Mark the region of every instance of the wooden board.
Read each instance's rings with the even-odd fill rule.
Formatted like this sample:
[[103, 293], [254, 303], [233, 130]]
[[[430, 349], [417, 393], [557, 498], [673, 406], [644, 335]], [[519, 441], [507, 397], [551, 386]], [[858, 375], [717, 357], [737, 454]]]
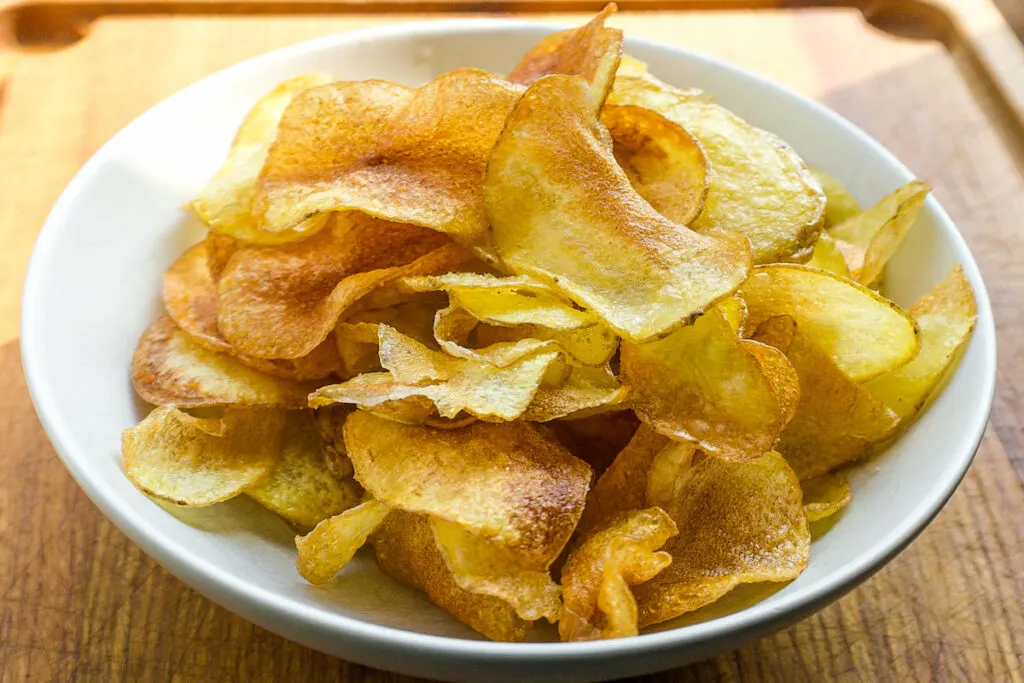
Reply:
[[[996, 310], [1001, 360], [995, 411], [976, 463], [946, 509], [907, 551], [852, 594], [788, 630], [703, 664], [647, 678], [651, 681], [1024, 681], [1024, 431], [1024, 399], [1015, 382], [1024, 366], [1024, 269], [1019, 258], [1024, 210], [1024, 147], [1014, 93], [1024, 91], [1024, 71], [1004, 39], [1008, 32], [986, 9], [966, 21], [960, 6], [956, 37], [940, 22], [875, 13], [874, 22], [899, 36], [870, 27], [856, 9], [625, 13], [616, 20], [626, 31], [718, 55], [819, 99], [865, 128], [935, 187], [935, 193], [956, 221], [980, 261]], [[11, 42], [0, 114], [0, 410], [0, 681], [412, 681], [329, 658], [256, 628], [188, 589], [138, 550], [96, 510], [64, 470], [39, 426], [24, 386], [18, 351], [18, 300], [31, 246], [51, 204], [82, 163], [120, 127], [164, 97], [216, 69], [284, 44], [387, 22], [420, 19], [423, 15], [395, 14], [291, 18], [100, 17], [73, 45], [59, 35]], [[989, 36], [983, 50], [967, 39]]]

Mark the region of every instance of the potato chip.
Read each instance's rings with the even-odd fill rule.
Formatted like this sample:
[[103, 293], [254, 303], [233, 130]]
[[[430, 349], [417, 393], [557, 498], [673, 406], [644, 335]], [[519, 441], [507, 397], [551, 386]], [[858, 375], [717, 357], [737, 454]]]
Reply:
[[909, 315], [895, 304], [865, 287], [826, 271], [794, 264], [758, 266], [739, 292], [748, 307], [747, 329], [752, 330], [769, 318], [784, 315], [792, 317], [804, 333], [814, 340], [852, 381], [861, 382], [906, 364], [918, 353], [920, 342], [917, 327]]
[[723, 315], [716, 308], [697, 319], [692, 325], [677, 329], [665, 338], [644, 344], [622, 344], [621, 369], [624, 383], [631, 388], [632, 407], [640, 418], [656, 430], [672, 438], [696, 442], [704, 450], [731, 460], [756, 459], [773, 447], [788, 418], [758, 360], [750, 353]]
[[322, 521], [305, 536], [296, 536], [295, 543], [298, 551], [297, 568], [300, 575], [311, 584], [320, 585], [328, 583], [351, 559], [366, 542], [368, 537], [384, 522], [390, 511], [387, 506], [373, 499], [369, 500]]
[[314, 384], [270, 376], [244, 365], [232, 357], [206, 349], [177, 327], [169, 317], [163, 317], [145, 331], [140, 339], [132, 360], [132, 382], [136, 392], [142, 399], [155, 405], [175, 404], [181, 407], [219, 406], [236, 404], [254, 406], [306, 407], [306, 396], [315, 388]]
[[670, 507], [679, 495], [679, 487], [685, 480], [682, 475], [692, 464], [697, 451], [695, 446], [688, 442], [671, 442], [660, 450], [651, 462], [647, 472], [646, 487], [646, 504], [660, 507], [664, 509]]
[[618, 67], [615, 73], [615, 77], [626, 76], [645, 76], [648, 72], [648, 65], [642, 61], [627, 54], [623, 53]]
[[437, 545], [455, 581], [462, 589], [475, 594], [492, 596], [503, 600], [513, 606], [518, 616], [529, 621], [546, 618], [553, 623], [557, 621], [561, 610], [560, 591], [547, 569], [547, 565], [538, 564], [534, 559], [496, 543], [482, 539], [467, 532], [459, 525], [433, 517], [430, 522]]
[[345, 439], [358, 481], [377, 499], [399, 509], [426, 514], [460, 525], [468, 532], [515, 550], [547, 566], [562, 549], [579, 519], [591, 478], [590, 468], [552, 440], [546, 439], [525, 422], [475, 423], [463, 428], [445, 431], [402, 425], [357, 410], [345, 423]]
[[921, 329], [922, 344], [920, 353], [906, 365], [871, 380], [863, 386], [874, 396], [899, 415], [905, 425], [909, 424], [930, 400], [953, 364], [959, 351], [968, 341], [975, 325], [977, 309], [973, 292], [959, 264], [930, 292], [908, 310]]
[[861, 207], [839, 180], [819, 169], [811, 168], [810, 172], [821, 187], [826, 197], [825, 214], [826, 226], [832, 226], [839, 225], [848, 219], [861, 213]]
[[434, 319], [440, 309], [446, 306], [448, 297], [439, 293], [414, 294], [384, 308], [358, 310], [348, 315], [336, 325], [334, 335], [346, 377], [381, 370], [378, 349], [378, 330], [380, 324], [385, 324], [403, 334], [431, 348], [439, 348], [434, 339]]
[[780, 582], [795, 579], [808, 564], [811, 540], [803, 508], [800, 484], [790, 467], [779, 454], [772, 452], [755, 461], [733, 462], [707, 456], [683, 472], [684, 481], [673, 504], [666, 510], [678, 528], [679, 534], [668, 541], [662, 549], [672, 556], [672, 563], [652, 579], [633, 588], [639, 611], [639, 626], [661, 622], [712, 603], [740, 584], [765, 581]]
[[835, 238], [826, 233], [822, 233], [815, 245], [811, 258], [806, 265], [832, 272], [842, 277], [851, 278], [851, 271], [848, 263]]
[[602, 368], [577, 366], [572, 367], [567, 378], [555, 386], [542, 384], [522, 416], [523, 420], [542, 422], [577, 415], [590, 414], [594, 411], [602, 411], [613, 410], [625, 403], [629, 395], [629, 389], [621, 384], [607, 367]]
[[257, 484], [246, 490], [246, 494], [290, 522], [305, 527], [312, 527], [327, 518], [338, 514], [358, 504], [362, 496], [362, 490], [352, 479], [338, 480], [327, 469], [321, 439], [311, 413], [307, 411], [292, 411], [286, 417], [286, 422], [281, 439], [280, 454], [268, 476]]
[[899, 417], [862, 386], [854, 383], [792, 318], [782, 317], [770, 320], [758, 327], [755, 338], [784, 352], [799, 377], [801, 396], [795, 415], [783, 432], [776, 448], [787, 460], [801, 480], [812, 478], [869, 454], [871, 445], [889, 436], [899, 421]]
[[496, 344], [513, 342], [523, 339], [534, 339], [553, 343], [577, 364], [589, 366], [603, 366], [611, 360], [619, 346], [618, 337], [602, 324], [563, 330], [554, 329], [541, 325], [528, 324], [513, 326], [497, 326], [484, 323], [475, 328], [476, 346], [485, 348]]
[[486, 224], [481, 183], [488, 155], [522, 89], [482, 70], [456, 69], [413, 89], [382, 81], [341, 82], [310, 90], [295, 98], [282, 117], [277, 139], [266, 157], [253, 207], [262, 229], [272, 232], [283, 232], [319, 213], [354, 210], [389, 221], [407, 223], [443, 232], [462, 244], [478, 248], [486, 246]]
[[676, 525], [662, 509], [655, 507], [625, 514], [614, 519], [570, 555], [561, 573], [564, 610], [558, 626], [562, 641], [587, 640], [638, 635], [638, 610], [630, 587], [650, 580], [671, 563], [671, 555], [657, 550], [677, 532]]
[[736, 296], [732, 296], [718, 302], [715, 307], [726, 320], [735, 333], [738, 335], [742, 332], [747, 316], [747, 310], [745, 302], [740, 298]]
[[557, 439], [574, 455], [588, 463], [597, 475], [602, 474], [612, 462], [617, 454], [628, 444], [639, 427], [640, 421], [631, 410], [618, 410], [585, 416], [551, 421], [546, 425], [552, 429]]
[[834, 238], [836, 246], [846, 263], [851, 279], [858, 280], [864, 267], [867, 252], [866, 248], [843, 240], [838, 238]]
[[306, 90], [335, 81], [335, 77], [325, 74], [312, 73], [298, 76], [282, 83], [257, 103], [243, 122], [222, 167], [191, 203], [191, 209], [214, 231], [246, 243], [277, 244], [303, 238], [323, 227], [326, 217], [318, 216], [299, 222], [287, 232], [269, 232], [262, 230], [252, 216], [252, 204], [258, 178], [268, 152], [277, 135], [278, 125], [285, 110], [295, 97]]
[[623, 36], [622, 30], [604, 27], [605, 21], [618, 10], [614, 3], [610, 3], [588, 23], [580, 27], [552, 34], [544, 39], [530, 50], [508, 76], [508, 80], [516, 83], [529, 84], [544, 76], [553, 75], [580, 76], [589, 83], [592, 96], [599, 102], [603, 103], [610, 89], [621, 59]]
[[579, 77], [551, 76], [534, 82], [516, 105], [492, 153], [486, 174], [485, 195], [494, 247], [505, 264], [515, 272], [542, 279], [598, 316], [623, 337], [638, 342], [661, 336], [735, 290], [748, 273], [749, 255], [746, 239], [739, 235], [703, 236], [670, 222], [635, 192], [613, 156], [611, 137], [597, 119], [597, 104]]
[[801, 482], [804, 508], [808, 521], [813, 522], [826, 518], [837, 513], [847, 506], [851, 499], [851, 492], [849, 484], [845, 476], [840, 473], [828, 473]]
[[801, 394], [799, 380], [797, 373], [784, 354], [778, 349], [751, 339], [743, 339], [741, 343], [745, 351], [753, 356], [758, 363], [764, 376], [768, 381], [774, 396], [778, 404], [783, 423], [788, 424], [794, 416], [799, 403]]
[[373, 541], [379, 566], [388, 575], [425, 592], [434, 603], [464, 623], [492, 640], [518, 642], [524, 640], [532, 624], [518, 617], [510, 604], [503, 600], [487, 595], [473, 594], [459, 587], [455, 580], [434, 540], [428, 517], [395, 510], [391, 513], [374, 536]]
[[230, 237], [213, 232], [208, 232], [204, 240], [206, 248], [208, 271], [213, 282], [217, 283], [231, 255], [241, 246], [238, 241]]
[[444, 236], [419, 227], [386, 222], [353, 213], [338, 215], [329, 227], [306, 241], [281, 247], [242, 248], [232, 256], [219, 281], [219, 327], [226, 340], [242, 353], [265, 358], [296, 358], [306, 355], [326, 339], [345, 310], [360, 298], [374, 289], [406, 275], [449, 271], [470, 257], [462, 248], [450, 243]]
[[352, 411], [354, 407], [347, 405], [333, 405], [314, 410], [314, 421], [321, 440], [325, 467], [335, 479], [344, 479], [350, 477], [354, 472], [344, 444], [343, 431], [344, 422]]
[[195, 418], [168, 405], [155, 409], [137, 425], [122, 432], [122, 450], [125, 472], [134, 485], [149, 495], [183, 506], [206, 506], [229, 499], [255, 486], [268, 476], [277, 461], [285, 419], [282, 412], [238, 409], [227, 409], [220, 418]]
[[680, 225], [688, 225], [700, 214], [708, 187], [706, 161], [702, 147], [686, 130], [652, 110], [630, 105], [607, 105], [601, 109], [601, 121], [608, 129], [613, 141], [613, 153], [637, 193], [668, 219]]
[[726, 109], [709, 101], [699, 94], [677, 89], [650, 77], [617, 77], [608, 100], [610, 104], [641, 106], [654, 111], [680, 126], [700, 142], [708, 163], [708, 189], [700, 216], [690, 224], [693, 229], [704, 234], [725, 231], [742, 233], [751, 241], [754, 263], [760, 264], [786, 260], [806, 260], [821, 230], [826, 197], [803, 162], [787, 144], [772, 134], [752, 126]]

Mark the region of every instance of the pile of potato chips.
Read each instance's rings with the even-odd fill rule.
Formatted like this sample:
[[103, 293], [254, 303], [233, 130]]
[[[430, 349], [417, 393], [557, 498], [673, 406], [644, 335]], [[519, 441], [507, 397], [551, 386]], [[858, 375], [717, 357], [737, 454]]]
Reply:
[[242, 125], [224, 165], [190, 206], [210, 228], [207, 238], [181, 255], [164, 276], [166, 315], [142, 334], [131, 374], [138, 396], [159, 407], [122, 437], [126, 474], [153, 497], [187, 506], [209, 505], [244, 493], [298, 527], [298, 572], [313, 584], [327, 584], [367, 542], [385, 573], [425, 591], [436, 604], [489, 638], [519, 642], [538, 618], [556, 622], [563, 640], [620, 637], [708, 605], [741, 583], [790, 581], [806, 567], [811, 549], [810, 523], [836, 513], [851, 499], [842, 468], [877, 451], [915, 419], [946, 376], [975, 325], [974, 296], [959, 267], [906, 312], [877, 292], [884, 266], [920, 212], [929, 187], [913, 181], [865, 211], [830, 177], [810, 170], [785, 142], [747, 123], [700, 92], [668, 86], [622, 52], [622, 32], [604, 26], [614, 5], [584, 26], [547, 37], [507, 77], [461, 68], [414, 88], [383, 81], [341, 82], [320, 73], [294, 77], [260, 100]]

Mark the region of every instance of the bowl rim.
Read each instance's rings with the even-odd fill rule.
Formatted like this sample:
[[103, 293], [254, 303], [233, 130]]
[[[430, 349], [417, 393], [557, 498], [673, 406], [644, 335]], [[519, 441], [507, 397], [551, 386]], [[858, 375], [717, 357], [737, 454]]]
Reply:
[[[980, 344], [984, 374], [980, 399], [969, 423], [972, 447], [946, 469], [950, 475], [914, 506], [913, 513], [882, 532], [869, 551], [800, 593], [776, 596], [770, 610], [759, 604], [712, 620], [628, 638], [583, 642], [508, 643], [429, 634], [372, 623], [336, 612], [328, 606], [305, 605], [243, 581], [151, 526], [145, 518], [136, 516], [89, 466], [89, 458], [75, 452], [69, 435], [74, 429], [57, 412], [38, 338], [43, 311], [38, 293], [48, 275], [45, 265], [68, 218], [71, 203], [128, 132], [153, 110], [187, 96], [193, 90], [257, 71], [279, 60], [307, 55], [359, 41], [423, 35], [565, 29], [567, 24], [523, 19], [463, 18], [398, 23], [335, 34], [285, 47], [250, 58], [205, 77], [154, 105], [115, 134], [82, 166], [55, 203], [38, 236], [27, 271], [21, 305], [21, 356], [29, 392], [43, 428], [68, 471], [97, 507], [136, 544], [178, 578], [218, 604], [250, 617], [262, 615], [345, 638], [355, 646], [364, 643], [426, 654], [441, 653], [481, 660], [542, 657], [548, 660], [569, 660], [593, 656], [620, 656], [705, 644], [738, 633], [766, 632], [835, 599], [860, 584], [902, 551], [936, 516], [962, 481], [981, 443], [994, 397], [996, 373], [996, 337], [989, 298], [977, 265], [962, 235], [933, 196], [925, 203], [954, 249], [975, 291], [978, 315], [972, 344]], [[843, 128], [873, 154], [882, 156], [910, 180], [914, 176], [892, 153], [857, 126], [819, 102], [763, 76], [720, 59], [656, 40], [627, 37], [626, 44], [671, 51], [691, 60], [750, 79]]]

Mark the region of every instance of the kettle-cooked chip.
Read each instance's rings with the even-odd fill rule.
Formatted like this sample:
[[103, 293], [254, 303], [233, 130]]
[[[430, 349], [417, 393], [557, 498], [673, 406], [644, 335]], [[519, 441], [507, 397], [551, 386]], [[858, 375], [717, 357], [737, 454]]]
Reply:
[[819, 237], [815, 245], [811, 258], [806, 265], [829, 271], [846, 278], [852, 277], [848, 262], [836, 239], [824, 231]]
[[826, 197], [803, 162], [787, 144], [775, 136], [751, 125], [728, 110], [709, 101], [700, 94], [675, 88], [650, 77], [617, 77], [608, 100], [611, 104], [634, 105], [650, 109], [679, 125], [700, 142], [708, 161], [708, 189], [701, 214], [689, 225], [701, 234], [732, 230], [747, 236], [752, 246], [754, 264], [760, 264], [786, 260], [804, 260], [809, 256], [823, 224]]
[[261, 229], [252, 216], [252, 203], [259, 175], [270, 147], [276, 137], [279, 123], [286, 108], [297, 95], [309, 89], [335, 81], [335, 77], [326, 74], [312, 73], [298, 76], [282, 83], [257, 103], [244, 120], [222, 167], [191, 203], [191, 208], [214, 231], [243, 242], [265, 244], [278, 244], [303, 238], [323, 227], [325, 217], [318, 216], [299, 222], [287, 232], [269, 232]]
[[282, 232], [317, 214], [334, 211], [355, 210], [390, 221], [412, 224], [443, 232], [462, 244], [478, 248], [486, 246], [486, 225], [481, 182], [488, 156], [511, 108], [522, 92], [522, 88], [478, 69], [456, 69], [413, 89], [382, 81], [340, 82], [310, 90], [295, 98], [283, 115], [276, 141], [268, 153], [253, 206], [261, 227], [269, 232]]
[[652, 579], [633, 588], [639, 611], [640, 627], [660, 622], [713, 603], [739, 584], [764, 581], [781, 582], [795, 579], [808, 564], [811, 540], [803, 508], [800, 484], [790, 467], [779, 454], [772, 452], [755, 461], [732, 462], [708, 456], [683, 472], [679, 494], [667, 511], [680, 532], [662, 548], [672, 556], [672, 563]]
[[801, 482], [803, 493], [804, 510], [809, 522], [815, 522], [828, 517], [840, 511], [848, 505], [851, 499], [851, 492], [849, 484], [845, 476], [837, 472], [818, 476]]
[[556, 385], [542, 384], [521, 419], [530, 421], [543, 422], [576, 415], [581, 417], [585, 415], [616, 409], [624, 404], [629, 395], [629, 389], [618, 382], [614, 374], [606, 367], [591, 367], [575, 366], [570, 368], [568, 377], [562, 382]]
[[426, 514], [461, 525], [466, 531], [523, 553], [541, 563], [550, 563], [563, 548], [581, 515], [591, 476], [591, 469], [555, 442], [545, 438], [525, 422], [491, 423], [477, 422], [463, 428], [443, 431], [388, 421], [358, 410], [349, 417], [343, 431], [357, 480], [376, 498], [397, 509]]
[[476, 327], [476, 346], [483, 348], [497, 344], [514, 342], [523, 339], [533, 339], [551, 342], [576, 363], [587, 366], [603, 366], [611, 360], [619, 346], [619, 338], [603, 324], [599, 324], [563, 330], [555, 329], [539, 324], [528, 324], [512, 326], [499, 326], [483, 323]]
[[365, 543], [370, 535], [383, 524], [390, 511], [387, 506], [372, 498], [358, 505], [318, 523], [314, 529], [304, 536], [296, 536], [295, 543], [298, 551], [297, 568], [300, 575], [314, 585], [326, 584], [345, 566]]
[[928, 402], [952, 366], [957, 354], [970, 338], [976, 321], [977, 310], [973, 291], [958, 264], [932, 291], [912, 306], [909, 311], [921, 329], [922, 345], [920, 353], [906, 365], [875, 378], [865, 384], [865, 388], [901, 417], [904, 427], [911, 422]]
[[122, 452], [126, 474], [135, 486], [152, 496], [183, 506], [206, 506], [229, 499], [251, 488], [269, 475], [277, 459], [285, 418], [280, 411], [227, 409], [221, 418], [196, 418], [178, 410], [173, 406], [163, 406], [155, 409], [137, 425], [122, 432]]
[[898, 416], [862, 386], [854, 383], [792, 318], [779, 317], [767, 321], [758, 327], [755, 338], [784, 352], [798, 375], [801, 392], [800, 402], [793, 418], [782, 434], [776, 450], [784, 456], [802, 481], [833, 470], [840, 466], [869, 454], [871, 445], [889, 437], [899, 421]]
[[775, 316], [791, 316], [803, 332], [814, 340], [852, 381], [861, 382], [906, 364], [919, 352], [920, 340], [916, 324], [909, 315], [895, 304], [863, 286], [829, 272], [794, 264], [777, 264], [757, 267], [741, 288], [740, 293], [748, 308], [747, 330], [753, 330], [764, 321]]
[[700, 235], [668, 220], [637, 194], [612, 154], [612, 139], [597, 117], [597, 104], [580, 77], [550, 76], [534, 82], [513, 109], [489, 160], [485, 184], [485, 197], [494, 247], [501, 260], [514, 271], [541, 279], [597, 315], [624, 338], [639, 342], [662, 336], [738, 288], [749, 270], [749, 249], [745, 237], [730, 233], [713, 236]]
[[698, 452], [693, 444], [688, 442], [671, 442], [659, 451], [651, 462], [647, 472], [646, 491], [646, 504], [669, 509], [679, 494], [679, 487], [685, 479], [681, 476], [684, 471], [692, 466], [694, 459]]
[[175, 404], [181, 407], [237, 405], [257, 406], [306, 407], [306, 398], [316, 385], [267, 375], [247, 366], [227, 355], [208, 350], [192, 339], [166, 316], [149, 326], [140, 339], [132, 360], [132, 382], [136, 392], [145, 401], [157, 405]]
[[811, 173], [822, 189], [826, 197], [825, 217], [826, 227], [839, 225], [848, 219], [861, 213], [861, 207], [842, 183], [832, 176], [820, 169], [810, 168]]
[[672, 221], [680, 225], [689, 225], [700, 214], [708, 187], [706, 158], [700, 143], [683, 128], [654, 111], [633, 105], [605, 105], [601, 111], [601, 121], [608, 129], [613, 141], [613, 152], [616, 159], [629, 178], [634, 189], [657, 210]]
[[598, 477], [608, 468], [617, 454], [630, 442], [640, 425], [639, 420], [632, 411], [627, 409], [551, 421], [548, 425], [558, 439], [571, 453], [589, 464]]
[[638, 613], [631, 587], [649, 580], [671, 563], [671, 555], [657, 550], [671, 537], [677, 533], [676, 525], [662, 509], [655, 507], [624, 514], [613, 519], [570, 555], [561, 573], [564, 608], [559, 624], [559, 634], [563, 641], [587, 640], [638, 635]]
[[351, 462], [348, 457], [343, 438], [343, 425], [349, 414], [354, 408], [348, 405], [334, 405], [314, 410], [314, 419], [321, 441], [326, 469], [337, 479], [345, 479], [350, 477], [353, 473]]

